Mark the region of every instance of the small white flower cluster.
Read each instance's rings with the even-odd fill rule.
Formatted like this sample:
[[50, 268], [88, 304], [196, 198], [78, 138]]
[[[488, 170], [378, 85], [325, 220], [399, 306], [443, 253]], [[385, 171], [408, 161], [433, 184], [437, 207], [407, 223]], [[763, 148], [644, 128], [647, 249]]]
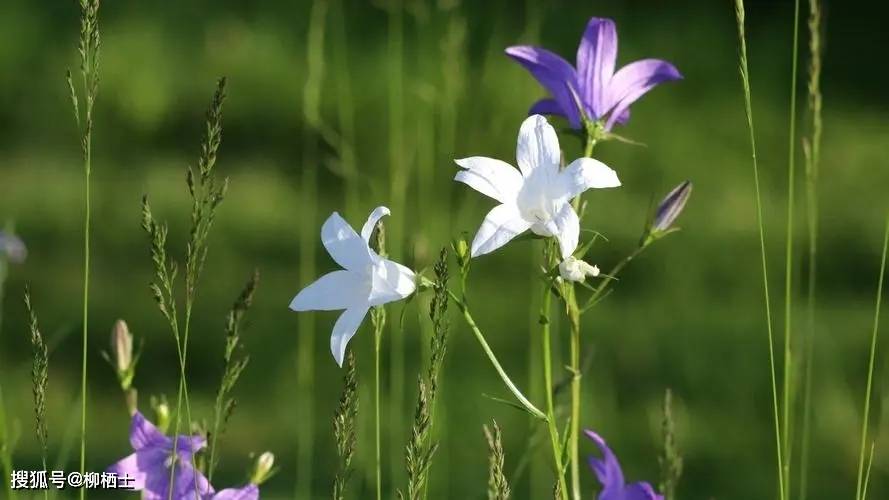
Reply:
[[[579, 217], [571, 203], [574, 198], [591, 188], [613, 188], [621, 185], [616, 172], [601, 162], [591, 158], [580, 158], [561, 168], [561, 149], [555, 129], [541, 115], [531, 115], [520, 126], [516, 155], [518, 169], [500, 160], [478, 156], [455, 160], [462, 169], [454, 179], [501, 203], [488, 213], [472, 242], [470, 252], [473, 258], [492, 252], [528, 230], [542, 237], [555, 237], [559, 244], [562, 261], [558, 268], [563, 279], [577, 282], [600, 274], [598, 268], [574, 257], [579, 242], [580, 230]], [[373, 211], [359, 234], [337, 213], [333, 213], [322, 226], [322, 241], [329, 254], [343, 269], [325, 275], [298, 293], [289, 306], [294, 311], [323, 310], [344, 310], [334, 326], [331, 338], [331, 350], [336, 361], [341, 367], [348, 342], [354, 335], [370, 308], [406, 298], [416, 290], [415, 273], [403, 265], [381, 257], [370, 247], [369, 240], [378, 221], [391, 211], [382, 205]]]
[[564, 280], [576, 282], [583, 282], [586, 277], [598, 277], [600, 273], [599, 267], [591, 265], [584, 261], [571, 256], [560, 262], [559, 269], [560, 275]]

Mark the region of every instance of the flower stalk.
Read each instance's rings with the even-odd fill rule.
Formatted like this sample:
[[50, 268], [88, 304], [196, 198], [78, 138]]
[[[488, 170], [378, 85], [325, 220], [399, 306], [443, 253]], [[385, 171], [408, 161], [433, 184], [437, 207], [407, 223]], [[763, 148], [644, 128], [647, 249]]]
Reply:
[[[71, 71], [67, 71], [67, 81], [74, 114], [79, 133], [84, 174], [84, 211], [83, 232], [84, 230], [82, 325], [81, 398], [80, 452], [80, 474], [85, 473], [86, 451], [88, 336], [89, 288], [90, 264], [90, 235], [91, 209], [90, 178], [92, 162], [92, 144], [93, 110], [99, 82], [98, 73], [100, 49], [100, 36], [98, 21], [99, 0], [80, 0], [80, 37], [78, 48], [81, 62], [80, 67], [81, 84], [80, 97], [74, 84]], [[84, 500], [86, 488], [81, 488], [79, 497]]]

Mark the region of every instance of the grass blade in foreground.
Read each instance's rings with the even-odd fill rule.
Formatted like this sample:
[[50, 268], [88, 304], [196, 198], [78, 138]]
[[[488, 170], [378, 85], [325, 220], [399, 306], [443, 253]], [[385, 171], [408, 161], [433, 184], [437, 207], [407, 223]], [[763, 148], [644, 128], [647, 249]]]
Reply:
[[863, 490], [864, 474], [868, 433], [868, 427], [876, 349], [877, 345], [883, 286], [885, 274], [887, 255], [887, 249], [889, 249], [889, 217], [887, 217], [877, 291], [872, 334], [871, 340], [869, 364], [862, 421], [861, 442], [856, 490], [856, 500], [863, 500]]
[[782, 436], [785, 498], [791, 498], [791, 485], [790, 476], [792, 444], [791, 434], [792, 426], [792, 416], [794, 386], [792, 382], [795, 365], [792, 349], [793, 245], [794, 229], [795, 187], [796, 113], [798, 50], [799, 16], [799, 0], [794, 1], [794, 11], [791, 86], [789, 128], [787, 205], [785, 250], [784, 345], [783, 398], [783, 423]]
[[755, 133], [752, 109], [750, 83], [745, 30], [745, 13], [743, 0], [736, 0], [735, 5], [740, 51], [740, 73], [744, 94], [745, 112], [750, 139], [754, 180], [756, 212], [760, 246], [762, 268], [763, 288], [767, 327], [771, 382], [773, 406], [779, 489], [779, 496], [781, 500], [785, 500], [784, 474], [781, 433], [779, 415], [776, 375], [770, 299], [769, 295], [766, 251], [758, 163], [756, 154]]
[[811, 116], [811, 136], [803, 139], [803, 149], [805, 160], [807, 228], [808, 244], [807, 293], [807, 322], [803, 361], [805, 365], [803, 385], [801, 444], [799, 499], [803, 500], [807, 499], [809, 454], [811, 435], [812, 403], [812, 389], [816, 328], [815, 314], [816, 300], [818, 225], [818, 195], [817, 190], [822, 128], [822, 98], [820, 85], [822, 58], [821, 33], [822, 29], [820, 0], [809, 0], [809, 44], [810, 58], [808, 88], [808, 99]]
[[[98, 88], [98, 74], [100, 39], [98, 24], [99, 0], [80, 0], [81, 14], [81, 25], [78, 49], [81, 61], [80, 71], [82, 79], [83, 107], [73, 82], [71, 72], [67, 71], [67, 81], [76, 121], [78, 126], [85, 177], [84, 208], [84, 245], [82, 327], [81, 405], [81, 413], [80, 472], [82, 476], [85, 471], [86, 450], [88, 324], [90, 259], [90, 182], [92, 147], [92, 112]], [[80, 488], [80, 499], [85, 498], [86, 488]]]

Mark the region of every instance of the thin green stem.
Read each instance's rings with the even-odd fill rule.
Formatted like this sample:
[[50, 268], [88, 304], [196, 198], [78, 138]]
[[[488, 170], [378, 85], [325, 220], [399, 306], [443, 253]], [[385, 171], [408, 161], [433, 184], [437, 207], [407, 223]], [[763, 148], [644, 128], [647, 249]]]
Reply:
[[873, 377], [877, 344], [884, 278], [886, 269], [887, 251], [889, 247], [889, 217], [887, 217], [886, 227], [884, 237], [880, 270], [877, 291], [870, 350], [869, 364], [862, 421], [861, 439], [856, 492], [856, 500], [862, 500], [863, 496], [862, 492], [867, 440]]
[[570, 456], [572, 493], [574, 500], [580, 500], [581, 496], [579, 446], [579, 437], [581, 414], [581, 386], [582, 378], [580, 356], [580, 335], [581, 331], [580, 316], [580, 311], [577, 304], [573, 285], [568, 290], [567, 304], [570, 332], [570, 356], [571, 378], [571, 413], [569, 439], [569, 450]]
[[[81, 421], [80, 432], [81, 436], [80, 447], [80, 473], [84, 474], [86, 465], [86, 437], [87, 403], [88, 323], [89, 297], [90, 253], [90, 222], [91, 218], [90, 187], [91, 155], [91, 135], [88, 127], [84, 140], [85, 201], [84, 222], [84, 270], [82, 316], [82, 359], [81, 382]], [[80, 488], [80, 499], [85, 498], [85, 488]], [[89, 117], [86, 122], [92, 122]]]
[[765, 308], [768, 343], [776, 451], [779, 496], [782, 500], [786, 500], [786, 490], [784, 484], [784, 472], [781, 433], [778, 402], [777, 379], [775, 364], [774, 341], [768, 280], [767, 257], [758, 164], [756, 152], [755, 133], [753, 115], [745, 30], [745, 13], [743, 0], [735, 0], [740, 53], [740, 73], [744, 96], [745, 112], [751, 148], [752, 165], [753, 169], [756, 212], [762, 270], [763, 295]]
[[785, 497], [789, 499], [791, 491], [790, 475], [792, 443], [791, 434], [793, 399], [793, 373], [795, 361], [793, 357], [792, 346], [793, 248], [795, 202], [796, 111], [799, 19], [799, 0], [794, 1], [794, 20], [789, 128], [788, 175], [785, 253], [785, 276], [784, 299], [785, 303], [784, 320], [784, 362], [783, 385], [783, 430], [782, 437]]
[[[375, 460], [376, 494], [377, 500], [382, 500], [381, 435], [380, 391], [380, 354], [384, 321], [380, 320], [375, 322], [374, 343], [375, 352], [374, 361], [375, 371], [374, 400], [375, 422]], [[382, 314], [382, 309], [378, 309], [378, 314]]]
[[473, 318], [469, 310], [465, 297], [462, 299], [456, 296], [453, 292], [449, 291], [449, 294], [463, 315], [464, 319], [480, 344], [483, 350], [505, 385], [525, 410], [541, 420], [548, 421], [547, 415], [531, 403], [512, 381], [499, 362]]
[[[554, 410], [551, 337], [550, 314], [551, 308], [550, 283], [544, 282], [540, 318], [542, 334], [541, 338], [543, 349], [544, 379], [544, 387], [546, 400], [547, 424], [553, 456], [557, 482], [562, 500], [568, 500], [568, 491], [564, 476], [564, 470], [559, 432]], [[552, 259], [552, 242], [548, 240], [545, 244], [544, 259], [548, 264]]]
[[805, 156], [807, 228], [808, 232], [807, 307], [807, 332], [804, 357], [806, 365], [804, 377], [803, 412], [800, 469], [800, 500], [807, 498], [812, 411], [812, 392], [816, 335], [817, 245], [818, 241], [818, 194], [817, 190], [822, 128], [822, 97], [820, 87], [821, 64], [822, 60], [821, 37], [821, 17], [820, 0], [809, 0], [809, 47], [810, 57], [808, 91], [808, 98], [811, 115], [811, 137], [803, 142]]

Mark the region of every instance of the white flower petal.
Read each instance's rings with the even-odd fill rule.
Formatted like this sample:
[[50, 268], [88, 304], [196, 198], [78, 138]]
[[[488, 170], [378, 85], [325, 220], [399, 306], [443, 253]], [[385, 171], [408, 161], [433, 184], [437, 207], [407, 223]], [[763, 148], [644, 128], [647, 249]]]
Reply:
[[342, 267], [348, 270], [362, 271], [371, 261], [371, 252], [367, 244], [355, 231], [338, 213], [334, 212], [323, 224], [321, 234], [323, 244], [332, 258]]
[[476, 235], [472, 243], [471, 252], [472, 257], [477, 257], [491, 252], [501, 247], [529, 228], [531, 224], [522, 217], [517, 206], [513, 205], [502, 204], [494, 208], [488, 213]]
[[406, 298], [414, 292], [416, 287], [416, 278], [414, 272], [405, 266], [390, 260], [382, 260], [375, 265], [369, 302], [371, 306], [376, 306]]
[[522, 187], [523, 179], [519, 171], [504, 161], [491, 158], [477, 156], [455, 160], [456, 164], [465, 170], [457, 173], [455, 177], [456, 181], [465, 183], [477, 191], [502, 203], [511, 203], [515, 201]]
[[591, 188], [608, 188], [619, 187], [621, 183], [615, 171], [600, 161], [590, 158], [579, 158], [568, 165], [559, 175], [559, 184], [564, 193], [565, 199], [571, 199]]
[[541, 168], [553, 175], [557, 173], [561, 162], [561, 153], [558, 138], [554, 129], [542, 115], [532, 115], [523, 122], [519, 132], [516, 155], [518, 165], [524, 177], [529, 177], [534, 170]]
[[338, 310], [345, 309], [358, 300], [366, 300], [369, 290], [366, 283], [362, 283], [362, 277], [350, 271], [340, 270], [326, 274], [299, 292], [289, 305], [290, 309], [296, 311], [323, 310]]
[[578, 246], [580, 228], [579, 219], [572, 206], [568, 203], [564, 203], [561, 208], [545, 225], [547, 230], [556, 237], [560, 245], [562, 259], [565, 259], [572, 255]]
[[334, 326], [331, 337], [331, 350], [337, 364], [342, 367], [346, 349], [348, 343], [355, 334], [364, 318], [369, 310], [369, 307], [365, 304], [360, 305], [355, 305], [345, 310], [339, 317]]
[[365, 242], [369, 244], [370, 242], [370, 238], [377, 223], [384, 216], [390, 215], [390, 210], [384, 206], [376, 207], [369, 216], [361, 231], [361, 235]]

